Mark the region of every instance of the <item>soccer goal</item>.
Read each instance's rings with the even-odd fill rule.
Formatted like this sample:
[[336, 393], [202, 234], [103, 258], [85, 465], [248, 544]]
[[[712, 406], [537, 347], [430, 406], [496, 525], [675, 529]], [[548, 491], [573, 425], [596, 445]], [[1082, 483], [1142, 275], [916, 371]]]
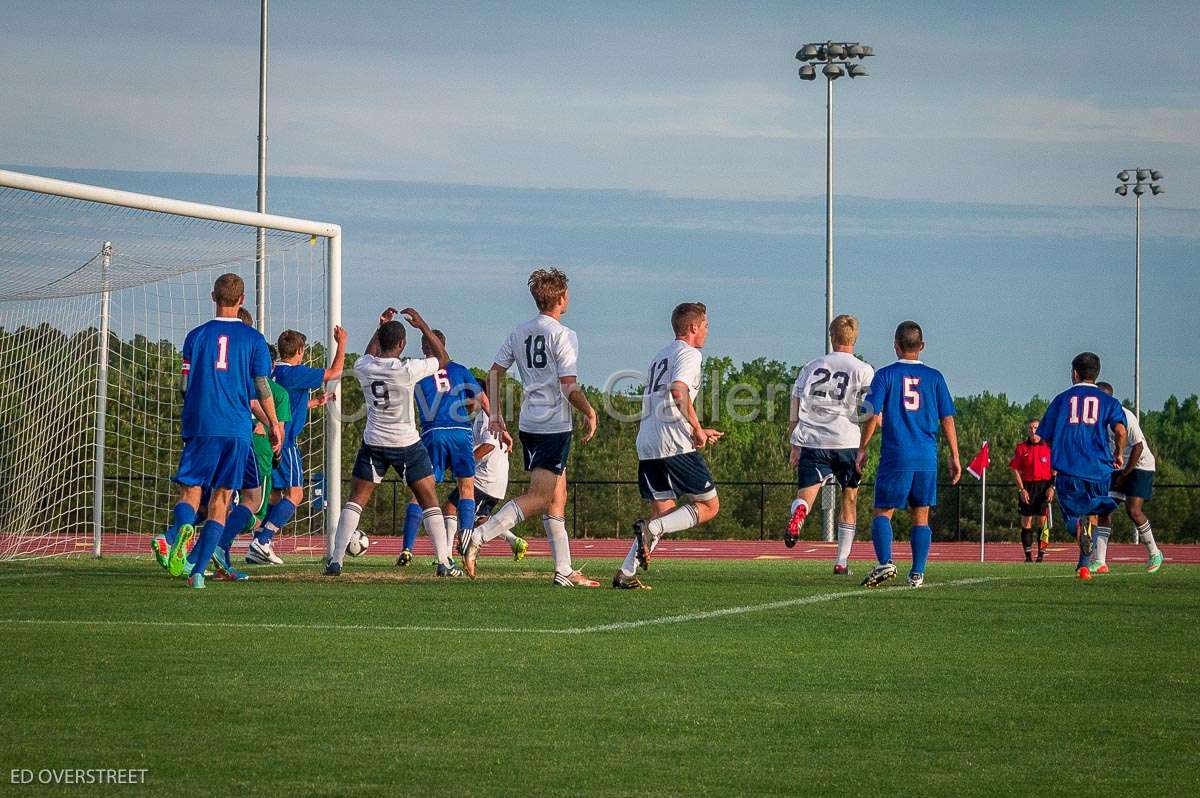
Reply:
[[[144, 195], [0, 170], [0, 560], [84, 553], [148, 552], [148, 535], [165, 528], [177, 493], [171, 478], [180, 454], [181, 346], [186, 332], [214, 315], [210, 293], [216, 276], [235, 271], [246, 281], [248, 298], [261, 288], [254, 321], [271, 342], [287, 327], [307, 334], [309, 364], [325, 366], [332, 353], [332, 327], [340, 322], [340, 226]], [[278, 543], [321, 553], [336, 524], [336, 508], [340, 506], [340, 391], [337, 399], [313, 415], [300, 441], [307, 481], [306, 500]], [[259, 228], [265, 232], [266, 250], [260, 262], [255, 248]]]

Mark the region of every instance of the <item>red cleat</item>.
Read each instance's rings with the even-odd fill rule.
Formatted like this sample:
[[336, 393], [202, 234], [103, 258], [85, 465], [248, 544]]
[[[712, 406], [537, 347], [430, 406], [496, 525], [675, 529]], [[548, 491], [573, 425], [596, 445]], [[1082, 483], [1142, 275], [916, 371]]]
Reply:
[[1090, 581], [1092, 577], [1090, 570], [1085, 566], [1078, 569], [1078, 579], [1086, 581]]
[[787, 530], [784, 534], [783, 539], [786, 547], [790, 548], [794, 547], [799, 539], [799, 532], [806, 518], [808, 509], [804, 504], [798, 506], [793, 513], [789, 522]]
[[1110, 572], [1109, 566], [1105, 563], [1103, 563], [1090, 570], [1091, 573], [1098, 574], [1106, 574]]

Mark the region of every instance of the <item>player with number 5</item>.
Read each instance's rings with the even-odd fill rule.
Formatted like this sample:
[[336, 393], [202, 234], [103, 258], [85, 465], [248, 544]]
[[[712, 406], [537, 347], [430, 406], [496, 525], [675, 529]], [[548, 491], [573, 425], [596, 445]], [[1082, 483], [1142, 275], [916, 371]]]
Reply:
[[[1100, 373], [1100, 358], [1094, 353], [1084, 351], [1071, 360], [1073, 387], [1055, 396], [1038, 425], [1038, 434], [1051, 445], [1051, 463], [1055, 473], [1055, 491], [1066, 520], [1066, 528], [1076, 535], [1080, 553], [1077, 563], [1077, 576], [1084, 581], [1092, 579], [1087, 560], [1091, 554], [1092, 532], [1098, 516], [1110, 514], [1118, 506], [1109, 494], [1113, 468], [1122, 469], [1127, 432], [1125, 413], [1120, 403], [1094, 384]], [[1112, 451], [1109, 450], [1109, 430], [1112, 430]]]
[[872, 540], [879, 564], [864, 579], [863, 586], [875, 587], [896, 576], [896, 569], [892, 561], [892, 517], [896, 509], [909, 508], [911, 513], [910, 541], [913, 561], [907, 582], [911, 588], [922, 586], [932, 537], [928, 516], [937, 499], [938, 433], [940, 427], [951, 451], [948, 467], [951, 484], [957, 484], [962, 474], [955, 423], [955, 407], [944, 378], [938, 370], [922, 363], [918, 358], [925, 347], [921, 326], [913, 321], [903, 321], [896, 329], [893, 345], [899, 361], [877, 370], [866, 401], [869, 417], [864, 427], [857, 458], [857, 468], [861, 472], [866, 465], [868, 445], [878, 427], [883, 426], [881, 456], [876, 475]]

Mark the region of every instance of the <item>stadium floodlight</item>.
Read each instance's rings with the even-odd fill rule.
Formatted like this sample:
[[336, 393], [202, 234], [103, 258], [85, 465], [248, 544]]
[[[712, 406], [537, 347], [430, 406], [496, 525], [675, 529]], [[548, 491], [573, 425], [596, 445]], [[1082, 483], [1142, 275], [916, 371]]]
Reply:
[[[816, 64], [822, 64], [821, 72], [826, 78], [827, 117], [826, 166], [826, 276], [825, 353], [832, 352], [832, 343], [829, 338], [828, 331], [834, 316], [833, 205], [833, 82], [844, 75], [854, 78], [867, 77], [869, 73], [863, 64], [853, 60], [874, 56], [873, 48], [858, 42], [837, 42], [828, 40], [823, 42], [814, 42], [803, 44], [795, 56], [799, 60], [807, 62], [799, 71], [800, 80], [811, 81], [816, 80]], [[824, 486], [823, 491], [823, 511], [822, 534], [825, 541], [834, 541], [833, 486]]]
[[[243, 278], [248, 296], [257, 265], [256, 229], [266, 230], [269, 329], [293, 324], [314, 332], [306, 348], [307, 365], [327, 366], [333, 327], [341, 322], [341, 229], [338, 225], [144, 195], [0, 170], [0, 249], [8, 266], [0, 290], [0, 481], [6, 493], [0, 504], [0, 560], [100, 551], [104, 536], [158, 532], [177, 498], [170, 480], [181, 450], [178, 410], [181, 348], [186, 332], [213, 317], [209, 293], [217, 276], [232, 271]], [[313, 424], [301, 450], [305, 484], [323, 485], [323, 502], [301, 506], [296, 534], [332, 537], [340, 504], [340, 397], [326, 405], [324, 425]]]
[[[1120, 183], [1115, 190], [1116, 195], [1124, 197], [1132, 193], [1135, 199], [1135, 281], [1134, 302], [1135, 306], [1134, 363], [1134, 399], [1135, 411], [1140, 417], [1141, 403], [1141, 259], [1140, 232], [1141, 200], [1149, 188], [1150, 196], [1157, 196], [1167, 191], [1159, 182], [1164, 174], [1158, 170], [1147, 168], [1122, 169], [1116, 176]], [[1131, 176], [1137, 179], [1130, 184]]]

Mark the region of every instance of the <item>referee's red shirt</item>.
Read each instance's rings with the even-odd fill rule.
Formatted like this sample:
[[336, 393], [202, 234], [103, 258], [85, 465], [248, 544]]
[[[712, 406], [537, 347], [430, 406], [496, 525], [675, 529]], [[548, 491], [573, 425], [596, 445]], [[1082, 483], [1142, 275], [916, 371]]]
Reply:
[[1014, 456], [1008, 465], [1018, 472], [1023, 482], [1046, 481], [1052, 479], [1051, 458], [1051, 449], [1044, 439], [1035, 444], [1031, 444], [1027, 439], [1017, 445]]

